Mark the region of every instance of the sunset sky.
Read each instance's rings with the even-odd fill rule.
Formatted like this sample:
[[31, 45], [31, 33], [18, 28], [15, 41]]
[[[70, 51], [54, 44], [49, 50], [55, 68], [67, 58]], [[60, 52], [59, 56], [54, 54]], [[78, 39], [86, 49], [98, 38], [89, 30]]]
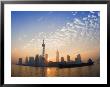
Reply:
[[56, 57], [56, 52], [58, 49], [61, 58], [63, 55], [65, 58], [66, 61], [66, 56], [67, 54], [70, 55], [72, 60], [74, 60], [76, 56], [76, 55], [80, 53], [82, 57], [82, 59], [86, 59], [89, 57], [95, 58], [100, 57], [100, 12], [96, 11], [12, 11], [11, 14], [11, 38], [12, 60], [15, 61], [20, 57], [24, 58], [27, 56], [34, 56], [37, 54], [41, 55], [42, 53], [42, 46], [43, 38], [45, 41], [45, 53], [48, 54], [50, 60], [54, 61]]

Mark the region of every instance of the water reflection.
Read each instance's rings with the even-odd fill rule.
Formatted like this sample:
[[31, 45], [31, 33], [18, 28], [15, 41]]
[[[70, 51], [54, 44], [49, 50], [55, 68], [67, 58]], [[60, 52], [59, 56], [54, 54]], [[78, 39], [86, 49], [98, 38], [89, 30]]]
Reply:
[[63, 68], [49, 67], [38, 67], [24, 66], [12, 65], [12, 76], [15, 77], [96, 77], [98, 76], [99, 78], [100, 74], [100, 65], [98, 64], [96, 64], [92, 66], [79, 67], [77, 68]]

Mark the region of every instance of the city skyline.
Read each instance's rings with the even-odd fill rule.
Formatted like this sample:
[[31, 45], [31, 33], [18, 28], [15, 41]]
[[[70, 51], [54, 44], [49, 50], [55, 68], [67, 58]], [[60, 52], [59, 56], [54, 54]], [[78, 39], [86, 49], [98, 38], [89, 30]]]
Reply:
[[22, 11], [12, 11], [11, 14], [12, 18], [11, 22], [12, 26], [12, 48], [11, 46], [12, 52], [12, 60], [15, 60], [20, 57], [24, 58], [27, 56], [32, 56], [38, 54], [42, 54], [42, 41], [44, 38], [46, 46], [45, 47], [45, 54], [48, 54], [50, 60], [55, 61], [56, 61], [56, 52], [58, 49], [59, 53], [60, 58], [62, 55], [65, 59], [66, 55], [70, 55], [74, 60], [75, 58], [75, 56], [80, 53], [84, 59], [91, 57], [95, 58], [100, 57], [100, 12], [96, 11], [54, 11]]
[[43, 39], [42, 48], [42, 55], [37, 54], [37, 56], [36, 54], [34, 58], [34, 56], [30, 56], [28, 57], [26, 56], [25, 60], [23, 63], [23, 58], [19, 58], [16, 64], [18, 65], [29, 66], [44, 67], [62, 67], [63, 64], [63, 66], [67, 65], [67, 68], [69, 66], [70, 67], [74, 67], [75, 65], [75, 68], [77, 64], [81, 66], [89, 65], [87, 64], [93, 65], [94, 61], [93, 63], [92, 58], [88, 58], [88, 61], [87, 59], [85, 64], [81, 59], [81, 55], [79, 54], [78, 53], [76, 58], [75, 56], [75, 60], [71, 60], [71, 58], [68, 54], [67, 56], [67, 60], [64, 60], [66, 59], [62, 56], [63, 57], [59, 58], [59, 53], [57, 49], [56, 56], [56, 61], [55, 62], [48, 60], [48, 54], [45, 54], [45, 42]]

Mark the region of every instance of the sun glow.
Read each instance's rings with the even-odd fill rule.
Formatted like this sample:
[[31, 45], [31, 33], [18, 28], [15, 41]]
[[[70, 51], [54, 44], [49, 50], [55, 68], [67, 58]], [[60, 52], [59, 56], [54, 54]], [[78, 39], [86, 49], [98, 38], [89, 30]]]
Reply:
[[[16, 60], [17, 59], [20, 57], [24, 58], [27, 56], [31, 56], [35, 57], [36, 54], [42, 55], [42, 41], [44, 38], [45, 42], [45, 53], [48, 54], [48, 61], [56, 61], [56, 52], [58, 49], [60, 57], [62, 57], [62, 55], [65, 59], [66, 60], [67, 55], [70, 55], [71, 59], [74, 60], [77, 54], [81, 54], [81, 55], [83, 59], [88, 59], [86, 58], [91, 57], [95, 58], [99, 57], [100, 41], [100, 26], [99, 21], [100, 23], [100, 18], [99, 16], [100, 12], [96, 11], [91, 12], [87, 11], [82, 12], [78, 11], [72, 11], [68, 12], [64, 11], [60, 12], [54, 11], [56, 12], [38, 12], [21, 12], [17, 11], [19, 12], [12, 12], [12, 59]], [[17, 25], [15, 24], [21, 25], [16, 29], [15, 25]], [[22, 25], [21, 21], [23, 21], [23, 23], [24, 25]], [[25, 18], [24, 19], [24, 20], [21, 19]], [[19, 15], [21, 14], [22, 16]], [[28, 14], [30, 15], [25, 15]]]

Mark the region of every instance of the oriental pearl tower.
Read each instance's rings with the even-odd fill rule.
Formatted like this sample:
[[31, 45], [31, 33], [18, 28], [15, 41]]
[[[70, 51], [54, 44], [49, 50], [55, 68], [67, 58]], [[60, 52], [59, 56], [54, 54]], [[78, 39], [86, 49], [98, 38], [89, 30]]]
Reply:
[[45, 52], [45, 48], [44, 39], [43, 42], [42, 46], [43, 48], [42, 55], [44, 58]]

